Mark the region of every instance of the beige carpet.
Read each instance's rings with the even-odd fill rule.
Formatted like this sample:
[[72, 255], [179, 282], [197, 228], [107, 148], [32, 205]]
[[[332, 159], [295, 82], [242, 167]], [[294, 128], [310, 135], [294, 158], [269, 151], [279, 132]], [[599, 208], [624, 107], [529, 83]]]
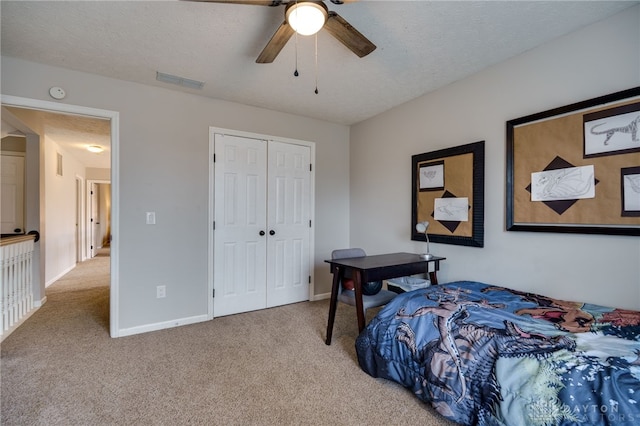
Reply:
[[208, 322], [138, 335], [113, 339], [108, 334], [109, 299], [108, 256], [99, 256], [80, 265], [47, 290], [47, 303], [1, 343], [1, 425], [359, 425], [363, 424], [384, 425], [417, 424], [422, 425], [452, 425], [402, 387], [388, 381], [372, 378], [361, 371], [357, 363], [354, 345], [357, 329], [354, 307], [339, 304], [332, 346], [324, 344], [329, 301], [308, 302], [214, 319]]

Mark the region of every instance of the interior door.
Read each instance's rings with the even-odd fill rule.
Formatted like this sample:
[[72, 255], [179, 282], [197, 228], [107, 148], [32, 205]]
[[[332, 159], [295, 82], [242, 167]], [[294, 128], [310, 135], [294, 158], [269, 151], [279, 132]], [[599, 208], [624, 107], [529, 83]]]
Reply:
[[83, 258], [83, 254], [82, 247], [83, 249], [82, 234], [82, 193], [83, 187], [81, 178], [76, 177], [75, 198], [76, 203], [75, 210], [75, 230], [76, 252], [76, 263], [82, 262]]
[[0, 167], [1, 177], [0, 176], [1, 194], [1, 209], [0, 213], [1, 221], [1, 234], [17, 234], [26, 232], [24, 228], [24, 157], [20, 156], [6, 155], [2, 155]]
[[310, 184], [311, 180], [310, 159], [311, 149], [307, 146], [271, 141], [268, 147], [268, 205], [267, 272], [267, 307], [309, 300], [310, 258], [309, 252], [311, 223], [310, 218]]
[[229, 135], [215, 134], [214, 139], [215, 164], [214, 181], [214, 270], [213, 274], [215, 295], [214, 300], [214, 316], [220, 316], [266, 308], [266, 210], [267, 142], [262, 140]]
[[98, 205], [99, 193], [99, 186], [95, 183], [91, 183], [90, 199], [91, 207], [90, 230], [91, 234], [90, 236], [91, 240], [90, 251], [90, 257], [92, 258], [96, 256], [99, 247], [100, 223], [100, 218]]

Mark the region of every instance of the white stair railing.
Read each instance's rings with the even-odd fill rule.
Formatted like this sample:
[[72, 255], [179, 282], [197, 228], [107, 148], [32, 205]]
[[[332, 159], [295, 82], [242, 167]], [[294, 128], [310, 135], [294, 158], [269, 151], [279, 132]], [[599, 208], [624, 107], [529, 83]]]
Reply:
[[0, 291], [1, 314], [0, 319], [0, 335], [14, 326], [33, 309], [33, 267], [34, 235], [25, 235], [20, 237], [3, 238], [0, 244], [0, 256], [2, 268]]

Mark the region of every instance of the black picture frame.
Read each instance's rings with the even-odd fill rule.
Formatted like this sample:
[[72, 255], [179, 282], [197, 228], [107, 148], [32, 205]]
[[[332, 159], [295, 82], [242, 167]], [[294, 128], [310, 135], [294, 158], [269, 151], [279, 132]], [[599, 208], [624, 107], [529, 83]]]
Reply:
[[[430, 242], [475, 247], [484, 247], [484, 190], [485, 140], [464, 145], [420, 154], [412, 155], [412, 200], [411, 239], [417, 241], [426, 241], [425, 235], [416, 231], [416, 224], [427, 216], [430, 222], [438, 222], [442, 225], [439, 231], [430, 226], [428, 234]], [[447, 189], [447, 182], [455, 181], [456, 174], [472, 182], [472, 187], [468, 193], [459, 193], [454, 196], [468, 198], [470, 206], [471, 235], [461, 235], [456, 232], [456, 223], [445, 221], [435, 221], [432, 211], [418, 211], [418, 197], [426, 192], [420, 188], [420, 167], [426, 164], [442, 164], [447, 175], [444, 179], [445, 187], [436, 189], [429, 189], [430, 194], [438, 193], [440, 199], [451, 195]], [[452, 161], [456, 158], [470, 153], [472, 165], [470, 169], [451, 167], [447, 167], [447, 163]]]
[[[640, 150], [634, 149], [615, 150], [591, 155], [585, 151], [585, 123], [592, 123], [599, 117], [611, 117], [635, 111], [640, 101], [640, 86], [625, 90], [507, 121], [506, 130], [506, 231], [548, 232], [636, 236], [640, 236], [640, 220], [636, 220], [634, 213], [620, 214], [624, 189], [621, 189], [621, 168], [628, 164], [635, 165], [640, 164]], [[545, 202], [526, 200], [524, 190], [530, 190], [525, 180], [533, 172], [583, 166], [593, 164], [595, 169], [596, 196], [589, 200], [565, 200]], [[539, 145], [538, 150], [532, 153], [530, 144]], [[533, 205], [544, 202], [545, 206]]]
[[621, 168], [621, 177], [620, 181], [621, 195], [621, 215], [628, 217], [640, 217], [640, 166], [633, 167]]

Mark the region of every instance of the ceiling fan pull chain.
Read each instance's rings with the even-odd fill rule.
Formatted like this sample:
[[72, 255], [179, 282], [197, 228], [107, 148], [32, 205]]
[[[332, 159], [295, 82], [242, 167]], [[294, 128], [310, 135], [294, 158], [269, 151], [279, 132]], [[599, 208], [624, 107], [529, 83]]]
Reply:
[[[299, 76], [298, 67], [298, 32], [296, 31], [294, 32], [295, 40], [295, 67], [294, 76], [297, 77]], [[295, 12], [297, 15], [297, 8]], [[296, 4], [297, 4], [297, 0], [296, 0]]]
[[298, 67], [298, 35], [296, 31], [295, 36], [295, 67], [294, 76], [297, 77], [299, 76]]
[[316, 32], [315, 37], [315, 84], [316, 82], [315, 94], [318, 94], [318, 44], [318, 36]]

